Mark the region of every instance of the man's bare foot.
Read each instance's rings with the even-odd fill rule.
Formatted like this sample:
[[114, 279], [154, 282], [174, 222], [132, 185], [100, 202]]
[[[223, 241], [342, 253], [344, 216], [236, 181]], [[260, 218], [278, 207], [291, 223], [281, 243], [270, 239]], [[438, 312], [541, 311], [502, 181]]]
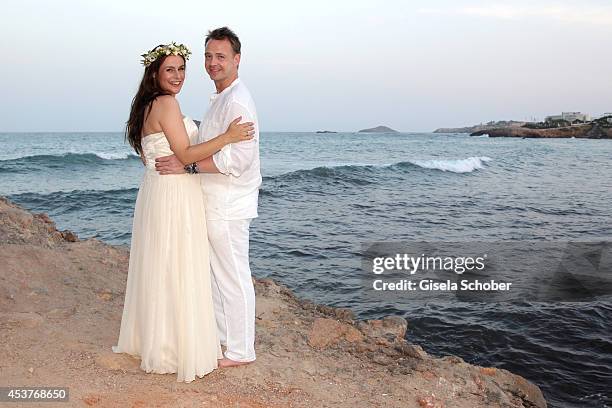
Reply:
[[221, 368], [231, 367], [238, 366], [246, 365], [251, 363], [253, 362], [244, 362], [236, 361], [226, 358], [221, 358], [223, 359], [218, 359], [218, 366]]

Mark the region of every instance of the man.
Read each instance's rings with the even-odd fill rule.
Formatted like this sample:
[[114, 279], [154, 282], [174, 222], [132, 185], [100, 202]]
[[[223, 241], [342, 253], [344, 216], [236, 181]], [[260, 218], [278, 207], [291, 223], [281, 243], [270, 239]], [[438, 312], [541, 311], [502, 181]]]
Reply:
[[255, 127], [254, 138], [248, 141], [228, 145], [212, 156], [193, 164], [185, 166], [174, 156], [156, 159], [156, 168], [162, 175], [188, 172], [202, 172], [202, 186], [205, 196], [207, 225], [210, 248], [213, 295], [219, 337], [222, 345], [226, 346], [224, 358], [218, 361], [221, 368], [246, 364], [255, 360], [254, 340], [255, 324], [255, 296], [249, 264], [249, 227], [251, 220], [257, 216], [258, 193], [261, 182], [259, 151], [259, 127], [254, 103], [247, 88], [237, 76], [241, 55], [241, 43], [235, 33], [225, 26], [208, 32], [205, 42], [205, 69], [215, 84], [217, 92], [212, 95], [210, 106], [200, 126], [199, 142], [206, 141], [224, 132], [233, 120], [241, 116], [241, 122], [253, 122]]

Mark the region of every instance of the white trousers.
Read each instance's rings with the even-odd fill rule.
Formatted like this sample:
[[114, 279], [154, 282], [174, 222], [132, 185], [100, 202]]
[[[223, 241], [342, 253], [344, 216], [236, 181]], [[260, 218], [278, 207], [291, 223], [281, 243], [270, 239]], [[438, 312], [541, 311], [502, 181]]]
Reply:
[[235, 361], [245, 362], [254, 361], [256, 357], [254, 348], [255, 326], [255, 295], [249, 263], [249, 227], [251, 219], [243, 220], [208, 220], [207, 225], [210, 248], [210, 252], [212, 283], [212, 290], [218, 333], [221, 344], [226, 346], [225, 357]]

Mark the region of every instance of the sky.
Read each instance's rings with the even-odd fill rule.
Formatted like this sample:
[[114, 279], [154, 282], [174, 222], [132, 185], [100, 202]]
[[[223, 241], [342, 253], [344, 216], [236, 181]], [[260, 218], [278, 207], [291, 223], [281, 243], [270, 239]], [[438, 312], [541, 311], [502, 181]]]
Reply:
[[139, 56], [159, 43], [180, 42], [192, 49], [185, 85], [178, 97], [183, 113], [195, 119], [202, 119], [215, 88], [203, 69], [204, 38], [208, 30], [227, 25], [239, 35], [243, 49], [239, 74], [255, 99], [261, 131], [354, 131], [383, 124], [404, 132], [428, 132], [437, 128], [466, 126], [494, 120], [530, 120], [565, 111], [581, 111], [596, 116], [612, 110], [612, 2], [607, 1], [383, 1], [252, 1], [212, 2], [175, 0], [89, 1], [56, 0], [52, 2], [24, 0], [5, 4], [0, 18], [1, 86], [4, 94], [0, 116], [0, 132], [123, 131], [129, 108], [143, 72]]

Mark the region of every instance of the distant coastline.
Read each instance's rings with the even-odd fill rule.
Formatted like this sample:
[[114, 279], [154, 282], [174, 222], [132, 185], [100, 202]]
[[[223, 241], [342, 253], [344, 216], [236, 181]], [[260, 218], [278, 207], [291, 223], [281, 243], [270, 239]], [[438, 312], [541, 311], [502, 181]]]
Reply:
[[612, 139], [612, 116], [605, 116], [594, 120], [569, 122], [565, 121], [530, 122], [506, 121], [489, 122], [485, 124], [459, 128], [440, 128], [435, 130], [434, 133], [468, 133], [472, 136], [507, 137], [530, 138], [576, 138], [599, 139]]
[[604, 127], [595, 123], [588, 123], [590, 124], [577, 125], [565, 127], [542, 129], [535, 129], [523, 127], [514, 127], [496, 128], [477, 131], [470, 134], [470, 136], [478, 136], [487, 135], [490, 137], [507, 137], [530, 138], [574, 138], [597, 139], [612, 139], [612, 127]]
[[522, 126], [526, 124], [526, 122], [522, 122], [510, 120], [511, 121], [492, 121], [485, 124], [482, 124], [464, 127], [452, 128], [440, 128], [436, 129], [433, 133], [471, 133], [484, 130], [499, 128], [514, 127], [518, 127]]

